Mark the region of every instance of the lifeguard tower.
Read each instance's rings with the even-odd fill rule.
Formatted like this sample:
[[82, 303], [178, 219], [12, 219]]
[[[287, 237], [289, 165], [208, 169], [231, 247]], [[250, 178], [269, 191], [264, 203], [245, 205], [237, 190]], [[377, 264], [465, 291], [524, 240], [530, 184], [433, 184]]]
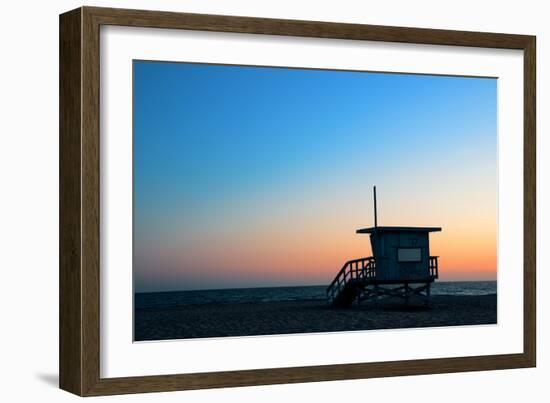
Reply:
[[407, 305], [412, 296], [419, 296], [428, 306], [430, 302], [430, 286], [438, 277], [438, 256], [430, 256], [429, 249], [429, 233], [441, 231], [441, 227], [421, 227], [377, 226], [376, 197], [376, 187], [374, 187], [374, 201], [375, 227], [359, 229], [355, 233], [362, 234], [369, 234], [372, 252], [373, 256], [351, 260], [343, 266], [327, 289], [328, 302], [334, 306], [349, 307], [355, 302], [359, 303], [363, 300], [374, 300], [376, 306], [381, 298], [388, 297], [397, 297], [403, 299]]

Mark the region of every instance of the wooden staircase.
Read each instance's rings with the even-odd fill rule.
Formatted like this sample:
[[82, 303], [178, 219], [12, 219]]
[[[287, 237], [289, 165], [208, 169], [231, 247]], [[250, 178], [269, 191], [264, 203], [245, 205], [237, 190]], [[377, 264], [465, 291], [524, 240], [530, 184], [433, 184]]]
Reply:
[[374, 257], [367, 257], [351, 260], [346, 262], [327, 289], [327, 297], [329, 304], [336, 306], [347, 307], [351, 305], [355, 299], [359, 296], [365, 285], [372, 281], [376, 276], [376, 267]]

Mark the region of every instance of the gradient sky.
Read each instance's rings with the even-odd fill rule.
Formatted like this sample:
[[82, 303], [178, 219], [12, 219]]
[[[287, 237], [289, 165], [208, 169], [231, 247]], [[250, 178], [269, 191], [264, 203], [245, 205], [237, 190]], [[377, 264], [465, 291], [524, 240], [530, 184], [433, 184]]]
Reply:
[[497, 79], [438, 76], [134, 61], [134, 291], [148, 291], [328, 284], [347, 260], [371, 255], [368, 235], [355, 234], [356, 229], [373, 225], [372, 186], [377, 184], [379, 225], [442, 226], [443, 232], [431, 234], [431, 255], [440, 255], [440, 280], [496, 280], [497, 198]]

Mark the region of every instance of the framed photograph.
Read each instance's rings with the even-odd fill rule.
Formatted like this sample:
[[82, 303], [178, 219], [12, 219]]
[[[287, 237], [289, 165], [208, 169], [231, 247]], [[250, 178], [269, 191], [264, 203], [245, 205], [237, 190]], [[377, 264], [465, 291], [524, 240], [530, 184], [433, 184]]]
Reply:
[[536, 364], [535, 285], [535, 36], [84, 7], [60, 15], [60, 388], [84, 396], [532, 367]]

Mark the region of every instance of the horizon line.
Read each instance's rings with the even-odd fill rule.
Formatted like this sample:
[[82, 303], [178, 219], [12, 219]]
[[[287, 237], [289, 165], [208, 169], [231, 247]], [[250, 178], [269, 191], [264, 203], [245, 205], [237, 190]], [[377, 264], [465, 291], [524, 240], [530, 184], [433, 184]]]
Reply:
[[[321, 284], [312, 284], [310, 285], [306, 285], [268, 286], [246, 287], [236, 287], [214, 288], [208, 288], [186, 289], [175, 289], [152, 291], [134, 291], [133, 294], [152, 293], [177, 292], [209, 291], [235, 290], [254, 289], [284, 288], [316, 287], [323, 287], [327, 288], [329, 285]], [[471, 282], [497, 282], [497, 278], [493, 280], [446, 280], [434, 282], [434, 283], [448, 283]]]

